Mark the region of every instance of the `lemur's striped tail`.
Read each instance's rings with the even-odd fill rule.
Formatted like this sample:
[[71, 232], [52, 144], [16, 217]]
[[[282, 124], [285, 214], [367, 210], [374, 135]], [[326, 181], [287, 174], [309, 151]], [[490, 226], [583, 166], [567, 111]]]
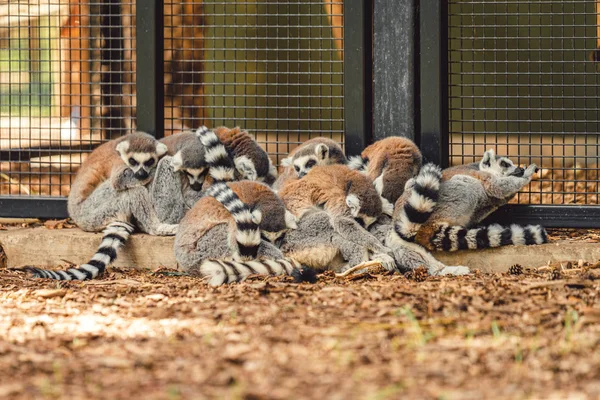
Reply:
[[229, 181], [235, 181], [235, 167], [233, 161], [226, 148], [221, 142], [216, 134], [205, 126], [200, 126], [195, 133], [206, 148], [205, 157], [206, 161], [209, 166], [209, 173], [216, 182]]
[[236, 224], [236, 237], [238, 252], [235, 256], [243, 260], [248, 260], [256, 258], [258, 253], [258, 249], [261, 241], [259, 225], [262, 219], [262, 216], [259, 210], [252, 211], [246, 204], [242, 202], [229, 186], [221, 182], [213, 185], [207, 189], [206, 195], [214, 197], [217, 200], [230, 212]]
[[63, 271], [55, 271], [42, 269], [34, 267], [25, 267], [22, 269], [32, 273], [34, 277], [61, 280], [90, 280], [102, 275], [105, 271], [106, 267], [113, 263], [117, 256], [117, 252], [126, 242], [130, 235], [134, 230], [134, 226], [126, 222], [117, 222], [109, 223], [103, 232], [103, 239], [97, 251], [88, 263], [84, 264], [77, 268], [73, 268]]
[[292, 275], [297, 282], [309, 282], [314, 283], [316, 280], [316, 275], [313, 269], [300, 265], [297, 261], [290, 259], [284, 259], [270, 260], [264, 259], [258, 260], [241, 262], [217, 260], [205, 260], [200, 266], [200, 273], [204, 276], [208, 277], [210, 285], [217, 286], [228, 283], [238, 282], [242, 281], [252, 274], [269, 275]]
[[405, 199], [394, 221], [394, 230], [401, 238], [407, 241], [414, 241], [415, 236], [423, 224], [428, 220], [437, 204], [442, 173], [440, 167], [434, 164], [430, 163], [423, 166], [418, 175], [411, 181], [407, 182], [407, 187], [410, 193], [405, 193]]
[[356, 156], [352, 156], [348, 158], [347, 166], [351, 169], [356, 170], [363, 173], [366, 173], [368, 166], [368, 160], [363, 159], [360, 155]]
[[519, 226], [514, 224], [507, 227], [496, 224], [488, 226], [470, 229], [459, 226], [450, 226], [447, 224], [440, 224], [430, 240], [433, 248], [437, 250], [450, 251], [491, 248], [509, 245], [530, 245], [546, 243], [548, 240], [547, 234], [544, 228], [538, 225]]

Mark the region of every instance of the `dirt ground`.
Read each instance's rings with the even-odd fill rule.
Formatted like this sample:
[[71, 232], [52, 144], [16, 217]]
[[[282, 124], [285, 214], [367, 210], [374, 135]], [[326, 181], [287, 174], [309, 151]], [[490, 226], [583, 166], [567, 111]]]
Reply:
[[[172, 271], [151, 272], [113, 269], [101, 281], [66, 283], [29, 279], [23, 272], [0, 270], [0, 398], [93, 398], [196, 399], [209, 398], [242, 399], [377, 399], [409, 398], [444, 399], [598, 398], [600, 394], [600, 265], [572, 262], [534, 268], [523, 267], [523, 274], [479, 274], [450, 278], [392, 275], [379, 271], [344, 278], [329, 274], [321, 275], [316, 284], [293, 284], [286, 278], [252, 278], [244, 283], [212, 288], [199, 279], [175, 275]], [[570, 236], [570, 232], [556, 231], [556, 237]]]

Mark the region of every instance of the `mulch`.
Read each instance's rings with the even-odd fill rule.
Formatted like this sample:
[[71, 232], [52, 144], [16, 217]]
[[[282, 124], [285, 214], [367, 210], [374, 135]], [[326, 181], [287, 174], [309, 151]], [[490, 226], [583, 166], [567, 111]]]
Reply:
[[284, 277], [253, 277], [244, 283], [213, 288], [202, 280], [179, 275], [169, 269], [152, 272], [113, 269], [103, 279], [89, 282], [58, 282], [31, 279], [21, 272], [0, 270], [0, 377], [0, 398], [133, 398], [156, 399], [218, 398], [237, 399], [383, 399], [406, 398], [444, 399], [537, 398], [597, 398], [600, 394], [600, 265], [572, 262], [533, 269], [512, 267], [513, 274], [475, 274], [463, 277], [430, 277], [414, 274], [409, 278], [375, 269], [357, 276], [337, 277], [331, 273], [320, 275], [317, 284], [294, 284]]

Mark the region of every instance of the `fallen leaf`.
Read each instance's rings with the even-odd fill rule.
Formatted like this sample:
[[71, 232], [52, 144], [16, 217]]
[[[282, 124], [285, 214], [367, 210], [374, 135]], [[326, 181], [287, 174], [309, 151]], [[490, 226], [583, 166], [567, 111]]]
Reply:
[[33, 295], [44, 298], [49, 299], [47, 298], [62, 297], [67, 293], [67, 290], [65, 289], [40, 289], [33, 292]]

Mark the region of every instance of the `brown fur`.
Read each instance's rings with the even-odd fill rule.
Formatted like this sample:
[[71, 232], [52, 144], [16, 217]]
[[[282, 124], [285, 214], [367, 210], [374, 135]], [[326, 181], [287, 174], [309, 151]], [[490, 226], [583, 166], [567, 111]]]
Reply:
[[134, 133], [105, 143], [96, 148], [83, 163], [80, 168], [71, 187], [70, 198], [74, 199], [76, 204], [83, 202], [96, 188], [110, 177], [113, 171], [119, 168], [123, 168], [125, 164], [121, 158], [116, 148], [118, 144], [124, 141], [129, 141], [129, 148], [133, 149], [137, 152], [154, 152], [156, 149], [156, 142], [145, 135], [141, 135]]
[[341, 215], [351, 217], [350, 210], [346, 203], [347, 194], [353, 194], [361, 200], [361, 213], [370, 216], [376, 217], [380, 215], [382, 210], [381, 200], [369, 179], [357, 171], [352, 170], [344, 165], [331, 165], [329, 166], [316, 166], [302, 179], [290, 181], [278, 192], [280, 196], [288, 209], [298, 218], [314, 206], [323, 206], [326, 210], [334, 215]]
[[361, 157], [369, 162], [367, 170], [367, 176], [374, 181], [383, 174], [383, 185], [382, 196], [391, 203], [394, 204], [404, 191], [404, 187], [407, 181], [418, 173], [422, 163], [422, 156], [420, 151], [416, 145], [409, 139], [402, 137], [389, 137], [378, 141], [369, 146], [361, 153]]
[[[340, 160], [339, 156], [343, 155], [343, 151], [339, 144], [330, 138], [322, 137], [318, 137], [306, 141], [292, 150], [287, 157], [291, 160], [295, 156], [302, 152], [305, 155], [314, 154], [314, 148], [319, 144], [324, 144], [328, 146], [330, 154], [329, 165], [345, 162], [345, 156], [344, 160]], [[287, 167], [281, 166], [278, 179], [274, 185], [274, 188], [278, 189], [282, 187], [290, 180], [297, 180], [298, 178], [293, 165]]]
[[[278, 232], [286, 229], [285, 216], [285, 207], [283, 203], [272, 190], [263, 184], [251, 181], [230, 182], [226, 185], [238, 196], [240, 200], [252, 209], [260, 209], [262, 213], [262, 219], [259, 229], [271, 232]], [[215, 226], [222, 224], [227, 224], [230, 233], [229, 237], [233, 238], [235, 234], [236, 224], [233, 217], [229, 212], [219, 201], [212, 197], [207, 196], [200, 199], [185, 215], [180, 225], [190, 229], [182, 236], [182, 243], [190, 249], [195, 248], [197, 241]]]
[[263, 177], [268, 176], [269, 170], [268, 156], [267, 154], [250, 135], [247, 131], [243, 131], [240, 127], [230, 128], [223, 126], [214, 129], [215, 134], [227, 149], [233, 154], [234, 158], [245, 156], [252, 160], [258, 176]]

